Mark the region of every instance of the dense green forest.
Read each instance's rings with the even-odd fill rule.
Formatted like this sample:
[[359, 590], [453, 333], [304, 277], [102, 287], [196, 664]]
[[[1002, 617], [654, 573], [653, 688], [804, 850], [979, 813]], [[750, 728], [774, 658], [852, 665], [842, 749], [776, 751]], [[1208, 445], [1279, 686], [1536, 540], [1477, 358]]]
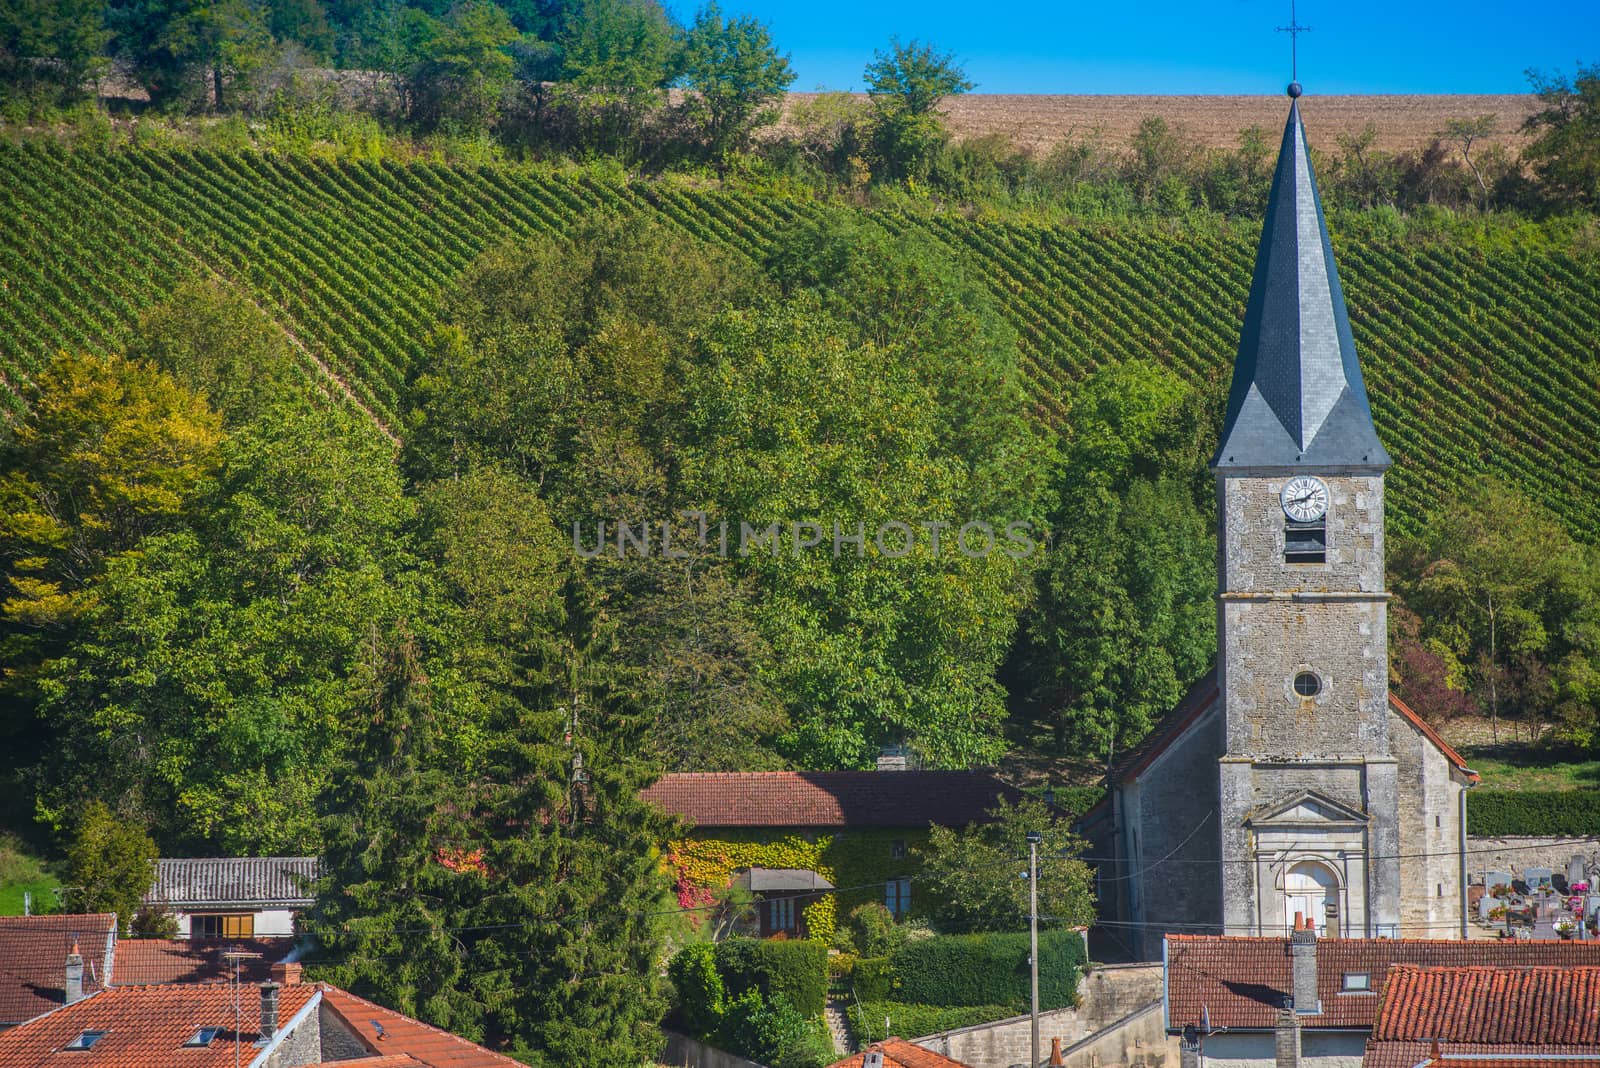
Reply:
[[[0, 23], [0, 822], [67, 856], [91, 906], [138, 899], [123, 876], [157, 853], [320, 853], [329, 872], [310, 923], [327, 977], [538, 1063], [638, 1063], [665, 1008], [659, 956], [680, 923], [656, 851], [672, 829], [636, 795], [661, 770], [870, 767], [884, 745], [904, 745], [927, 767], [996, 765], [1017, 739], [1093, 776], [1170, 708], [1215, 653], [1213, 450], [1272, 166], [1270, 135], [1243, 130], [1236, 152], [1197, 151], [1155, 117], [1125, 152], [1077, 142], [1037, 159], [995, 142], [953, 144], [936, 105], [971, 85], [951, 59], [925, 44], [893, 42], [864, 69], [869, 99], [829, 98], [773, 130], [788, 63], [761, 24], [708, 7], [682, 26], [651, 2], [382, 4], [87, 0], [11, 5]], [[1533, 739], [1589, 751], [1600, 741], [1600, 239], [1600, 74], [1535, 79], [1545, 106], [1519, 159], [1465, 118], [1426, 153], [1387, 157], [1356, 141], [1317, 161], [1379, 432], [1395, 459], [1388, 494], [1394, 686], [1427, 717], [1492, 714]], [[950, 856], [1000, 856], [1016, 842], [950, 839]]]

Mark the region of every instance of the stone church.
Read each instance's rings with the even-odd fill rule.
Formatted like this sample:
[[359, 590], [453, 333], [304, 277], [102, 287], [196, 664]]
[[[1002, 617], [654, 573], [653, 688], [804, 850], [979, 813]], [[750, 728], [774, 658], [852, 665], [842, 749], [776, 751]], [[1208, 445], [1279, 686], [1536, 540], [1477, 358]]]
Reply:
[[1384, 475], [1391, 462], [1375, 431], [1296, 100], [1290, 107], [1258, 252], [1219, 450], [1213, 460], [1218, 506], [1218, 659], [1215, 669], [1111, 771], [1109, 797], [1083, 821], [1099, 865], [1102, 933], [1136, 957], [1159, 958], [1164, 932], [1282, 936], [1302, 914], [1326, 937], [1462, 937], [1465, 933], [1465, 794], [1477, 777], [1422, 719], [1389, 693], [1384, 548]]

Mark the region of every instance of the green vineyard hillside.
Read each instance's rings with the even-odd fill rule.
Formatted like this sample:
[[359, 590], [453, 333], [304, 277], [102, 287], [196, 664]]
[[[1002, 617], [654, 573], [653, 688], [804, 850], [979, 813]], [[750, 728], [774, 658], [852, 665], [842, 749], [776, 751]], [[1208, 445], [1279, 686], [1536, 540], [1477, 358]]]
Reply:
[[[347, 397], [392, 433], [405, 407], [405, 385], [453, 279], [482, 250], [507, 238], [561, 230], [592, 208], [611, 205], [649, 211], [687, 230], [759, 257], [796, 216], [822, 210], [808, 201], [647, 181], [624, 183], [517, 168], [321, 161], [277, 155], [187, 151], [71, 151], [41, 142], [0, 147], [0, 405], [14, 414], [29, 375], [58, 348], [116, 348], [142, 312], [187, 279], [212, 278], [235, 287], [272, 315], [304, 354], [308, 385]], [[1600, 260], [1528, 242], [1495, 249], [1437, 239], [1344, 238], [1335, 233], [1341, 271], [1380, 433], [1398, 465], [1391, 478], [1390, 524], [1404, 534], [1453, 487], [1486, 473], [1512, 482], [1562, 516], [1578, 537], [1593, 541], [1600, 522]], [[918, 227], [966, 257], [1021, 333], [1030, 395], [1042, 419], [1057, 423], [1072, 383], [1097, 365], [1150, 357], [1193, 380], [1219, 375], [1232, 359], [1248, 287], [1256, 234], [1249, 226], [1185, 228], [1112, 221], [1049, 226], [971, 220], [953, 213], [873, 211], [873, 218], [893, 232]]]

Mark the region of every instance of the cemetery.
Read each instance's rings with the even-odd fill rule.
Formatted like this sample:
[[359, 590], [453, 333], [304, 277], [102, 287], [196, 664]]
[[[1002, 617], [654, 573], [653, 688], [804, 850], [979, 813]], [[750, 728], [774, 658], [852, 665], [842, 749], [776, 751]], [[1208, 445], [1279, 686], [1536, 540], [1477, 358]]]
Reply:
[[1530, 866], [1517, 873], [1510, 870], [1489, 870], [1469, 876], [1468, 898], [1478, 937], [1519, 938], [1537, 940], [1592, 940], [1600, 938], [1600, 864], [1582, 854], [1574, 854], [1564, 869]]

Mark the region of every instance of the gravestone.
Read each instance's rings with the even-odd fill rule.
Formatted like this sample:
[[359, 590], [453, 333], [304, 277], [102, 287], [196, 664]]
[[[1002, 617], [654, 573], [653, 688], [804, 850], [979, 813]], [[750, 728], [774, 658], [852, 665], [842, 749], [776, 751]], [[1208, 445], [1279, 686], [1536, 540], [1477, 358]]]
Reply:
[[1478, 902], [1479, 919], [1484, 922], [1489, 922], [1491, 911], [1502, 904], [1500, 900], [1485, 894]]
[[1509, 872], [1490, 871], [1485, 873], [1485, 884], [1489, 893], [1493, 893], [1495, 886], [1502, 886], [1511, 887], [1513, 880]]
[[1576, 854], [1570, 859], [1567, 869], [1567, 878], [1570, 884], [1585, 881], [1585, 858], [1580, 854]]
[[1554, 873], [1551, 868], [1526, 868], [1523, 873], [1523, 878], [1530, 888], [1536, 890], [1542, 884], [1550, 882]]

